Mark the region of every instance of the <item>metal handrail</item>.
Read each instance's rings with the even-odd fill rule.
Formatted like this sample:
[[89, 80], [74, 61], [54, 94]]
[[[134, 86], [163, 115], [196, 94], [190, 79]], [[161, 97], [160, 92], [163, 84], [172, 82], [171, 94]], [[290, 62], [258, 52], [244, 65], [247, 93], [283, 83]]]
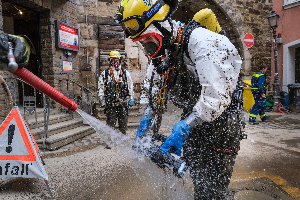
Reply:
[[[88, 113], [92, 115], [93, 103], [94, 93], [88, 88], [84, 86], [73, 80], [69, 79], [62, 79], [64, 80], [59, 80], [61, 85], [61, 91], [62, 93], [70, 91], [73, 91], [74, 93], [74, 99], [75, 97], [75, 91], [74, 87], [76, 84], [79, 88], [80, 87], [81, 92], [80, 96], [81, 100], [79, 108], [82, 109], [84, 109], [85, 103], [84, 105], [84, 100], [83, 100], [85, 96], [83, 94], [84, 89], [86, 94], [87, 94], [86, 99], [86, 105], [88, 106], [86, 111], [91, 113]], [[66, 81], [67, 91], [63, 91], [63, 81]], [[69, 82], [72, 82], [73, 88], [73, 90], [69, 90]], [[90, 94], [91, 96], [91, 101], [90, 98]], [[72, 114], [74, 113], [72, 112], [71, 112]], [[77, 101], [76, 103], [78, 103]]]
[[48, 109], [47, 106], [46, 96], [47, 95], [43, 94], [43, 99], [44, 103], [43, 107], [44, 117], [44, 132], [45, 136], [43, 142], [43, 148], [46, 148], [46, 139], [49, 138], [49, 133], [48, 129], [49, 121], [50, 114], [51, 104], [52, 99], [49, 96], [49, 100]]
[[91, 93], [93, 97], [93, 92], [88, 88], [87, 88], [76, 82], [72, 80], [69, 80], [81, 87], [85, 89]]
[[87, 101], [90, 102], [90, 109], [90, 113], [92, 116], [93, 101], [94, 95], [93, 97], [94, 93], [88, 88], [83, 86], [75, 81], [71, 80], [69, 80], [79, 86], [80, 88], [84, 89], [90, 93], [91, 93], [91, 99], [92, 97], [91, 101], [89, 101], [89, 95], [87, 95]]

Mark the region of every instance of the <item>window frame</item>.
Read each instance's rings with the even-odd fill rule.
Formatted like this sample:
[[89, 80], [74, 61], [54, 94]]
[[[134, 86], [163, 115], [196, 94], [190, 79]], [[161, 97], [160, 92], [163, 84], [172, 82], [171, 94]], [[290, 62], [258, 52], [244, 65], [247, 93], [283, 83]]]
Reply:
[[288, 9], [293, 7], [300, 6], [300, 0], [284, 0], [284, 4], [283, 7], [284, 9]]

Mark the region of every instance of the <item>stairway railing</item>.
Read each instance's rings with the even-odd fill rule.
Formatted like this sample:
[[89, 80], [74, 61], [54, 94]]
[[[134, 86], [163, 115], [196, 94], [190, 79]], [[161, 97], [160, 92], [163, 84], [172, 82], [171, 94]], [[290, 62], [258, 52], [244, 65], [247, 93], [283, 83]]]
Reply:
[[[76, 104], [78, 105], [80, 109], [92, 115], [92, 109], [94, 102], [94, 93], [88, 88], [80, 84], [75, 81], [68, 79], [64, 80], [59, 80], [61, 88], [62, 93], [67, 97], [72, 100], [75, 100]], [[76, 86], [80, 88], [80, 90], [76, 90]], [[66, 81], [66, 85], [62, 84], [65, 82], [63, 81]], [[80, 91], [79, 93], [77, 92]]]

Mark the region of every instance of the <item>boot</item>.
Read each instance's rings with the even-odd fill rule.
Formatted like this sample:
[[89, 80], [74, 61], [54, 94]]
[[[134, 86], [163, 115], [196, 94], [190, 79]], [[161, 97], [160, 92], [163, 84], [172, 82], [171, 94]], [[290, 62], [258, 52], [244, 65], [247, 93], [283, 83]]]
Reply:
[[255, 121], [249, 121], [249, 124], [252, 125], [259, 125], [259, 123]]
[[265, 122], [269, 119], [270, 119], [270, 116], [265, 116], [260, 119], [262, 120], [260, 121]]

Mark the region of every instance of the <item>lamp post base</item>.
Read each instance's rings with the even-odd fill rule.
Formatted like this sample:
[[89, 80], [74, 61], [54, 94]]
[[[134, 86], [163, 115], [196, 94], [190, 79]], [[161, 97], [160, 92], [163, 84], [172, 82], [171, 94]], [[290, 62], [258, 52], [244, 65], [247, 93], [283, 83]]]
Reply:
[[277, 73], [275, 76], [273, 87], [273, 91], [274, 107], [277, 111], [278, 109], [278, 103], [280, 103], [280, 90], [279, 77]]

